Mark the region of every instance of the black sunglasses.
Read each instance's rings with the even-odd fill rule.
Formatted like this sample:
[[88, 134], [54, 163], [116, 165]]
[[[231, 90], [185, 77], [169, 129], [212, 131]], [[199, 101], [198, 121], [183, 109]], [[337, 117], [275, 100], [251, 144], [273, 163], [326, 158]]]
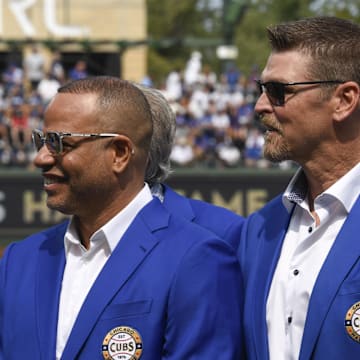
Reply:
[[310, 81], [304, 82], [296, 82], [284, 83], [272, 81], [267, 82], [263, 82], [260, 80], [255, 80], [258, 86], [259, 92], [261, 95], [264, 91], [272, 105], [277, 106], [283, 106], [285, 103], [286, 86], [306, 85], [325, 84], [341, 84], [346, 81], [336, 80]]
[[66, 133], [60, 132], [50, 131], [45, 134], [40, 130], [36, 129], [32, 131], [32, 139], [37, 151], [41, 149], [43, 145], [46, 145], [51, 154], [58, 155], [63, 152], [63, 143], [62, 141], [64, 137], [79, 137], [94, 138], [111, 137], [115, 137], [119, 135], [114, 133]]

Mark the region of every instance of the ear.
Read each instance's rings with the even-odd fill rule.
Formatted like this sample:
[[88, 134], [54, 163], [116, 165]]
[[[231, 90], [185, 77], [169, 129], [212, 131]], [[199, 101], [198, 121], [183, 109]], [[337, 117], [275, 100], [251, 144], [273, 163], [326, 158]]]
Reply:
[[343, 84], [340, 84], [335, 91], [334, 96], [336, 99], [336, 106], [334, 110], [334, 120], [340, 122], [348, 118], [351, 114], [357, 110], [359, 106], [360, 96], [360, 86], [356, 82], [352, 81], [348, 81]]
[[134, 147], [131, 141], [127, 136], [123, 135], [119, 135], [114, 138], [112, 143], [113, 155], [112, 159], [113, 163], [113, 170], [118, 173], [120, 173], [124, 171], [128, 165], [132, 157], [134, 157], [135, 153]]

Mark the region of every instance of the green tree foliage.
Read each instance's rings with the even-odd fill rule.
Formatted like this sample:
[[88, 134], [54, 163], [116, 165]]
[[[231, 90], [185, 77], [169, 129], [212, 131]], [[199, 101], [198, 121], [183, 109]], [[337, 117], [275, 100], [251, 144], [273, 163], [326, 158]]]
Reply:
[[249, 74], [255, 65], [263, 67], [269, 52], [265, 29], [271, 24], [317, 15], [333, 15], [354, 20], [360, 22], [359, 0], [226, 0], [218, 1], [220, 6], [213, 8], [214, 0], [147, 0], [148, 12], [148, 34], [153, 41], [149, 53], [149, 74], [158, 82], [164, 79], [166, 75], [174, 68], [184, 68], [190, 54], [194, 50], [199, 50], [203, 55], [203, 63], [210, 64], [214, 70], [219, 71], [223, 68], [220, 60], [216, 58], [216, 41], [210, 46], [206, 46], [205, 39], [222, 39], [224, 43], [231, 43], [237, 46], [239, 54], [235, 64], [244, 74]]
[[350, 18], [357, 22], [360, 22], [360, 4], [359, 0], [317, 0], [312, 3], [310, 7], [313, 13], [320, 15], [333, 15], [338, 16], [344, 18]]
[[265, 29], [269, 25], [285, 21], [293, 20], [312, 15], [309, 9], [310, 0], [254, 0], [244, 16], [240, 24], [237, 25], [234, 41], [239, 50], [239, 56], [237, 60], [237, 64], [240, 69], [248, 75], [255, 64], [261, 68], [264, 66], [269, 50]]
[[[147, 0], [148, 16], [148, 31], [152, 45], [149, 51], [149, 73], [157, 82], [171, 70], [177, 67], [183, 68], [191, 52], [197, 48], [195, 39], [211, 39], [217, 36], [221, 33], [220, 25], [218, 20], [219, 16], [216, 10], [211, 9], [209, 1], [179, 0], [168, 0], [164, 1], [154, 0]], [[191, 39], [194, 39], [194, 45], [192, 45]]]

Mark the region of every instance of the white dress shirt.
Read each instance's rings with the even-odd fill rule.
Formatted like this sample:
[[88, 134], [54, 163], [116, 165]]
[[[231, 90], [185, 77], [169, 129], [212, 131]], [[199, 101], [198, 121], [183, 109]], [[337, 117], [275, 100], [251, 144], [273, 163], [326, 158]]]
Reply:
[[57, 332], [56, 359], [60, 359], [76, 318], [89, 291], [101, 270], [115, 248], [137, 214], [153, 198], [147, 183], [143, 188], [131, 202], [113, 218], [101, 228], [94, 233], [90, 239], [90, 247], [88, 251], [80, 242], [72, 220], [70, 223], [64, 237], [66, 260], [66, 264], [63, 276], [60, 298], [58, 323]]
[[327, 256], [347, 216], [360, 193], [360, 163], [329, 188], [317, 197], [314, 202], [314, 208], [319, 218], [319, 223], [316, 227], [316, 221], [310, 212], [306, 194], [306, 181], [301, 169], [297, 172], [283, 195], [283, 201], [289, 212], [295, 206], [272, 281], [267, 302], [266, 317], [268, 332], [269, 354], [271, 360], [297, 360], [299, 356], [304, 327], [310, 298], [316, 279]]

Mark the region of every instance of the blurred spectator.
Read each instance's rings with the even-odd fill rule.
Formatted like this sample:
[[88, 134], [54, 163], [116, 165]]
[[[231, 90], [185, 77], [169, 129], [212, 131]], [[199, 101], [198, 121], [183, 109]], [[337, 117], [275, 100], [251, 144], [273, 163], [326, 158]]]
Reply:
[[44, 76], [45, 59], [43, 55], [40, 51], [38, 45], [33, 45], [29, 53], [25, 56], [24, 63], [24, 69], [25, 79], [30, 82], [31, 89], [36, 89], [39, 83]]
[[191, 166], [194, 160], [194, 154], [192, 146], [187, 137], [183, 136], [182, 137], [175, 139], [175, 144], [174, 144], [170, 155], [170, 159], [174, 165], [183, 166]]
[[7, 95], [12, 88], [17, 85], [18, 86], [23, 86], [23, 70], [14, 63], [10, 63], [3, 73], [2, 75], [2, 79], [4, 84], [4, 95]]
[[193, 91], [191, 93], [188, 108], [191, 114], [196, 118], [200, 118], [203, 116], [209, 105], [209, 88], [206, 86], [201, 85], [200, 83], [196, 83], [193, 87]]
[[198, 83], [200, 79], [200, 74], [202, 67], [201, 61], [202, 57], [201, 53], [199, 51], [195, 51], [193, 52], [192, 52], [191, 56], [186, 65], [186, 67], [184, 73], [184, 83], [185, 87], [187, 90], [191, 88], [193, 84]]
[[0, 164], [3, 164], [8, 165], [10, 160], [10, 154], [11, 150], [10, 148], [9, 133], [10, 127], [5, 116], [3, 110], [0, 114]]
[[216, 151], [221, 164], [225, 167], [234, 167], [239, 165], [240, 163], [241, 157], [241, 153], [239, 149], [234, 145], [231, 138], [227, 136], [224, 136], [224, 140], [218, 143], [217, 148], [216, 146]]
[[24, 89], [22, 85], [23, 84], [14, 84], [4, 96], [3, 101], [4, 99], [4, 106], [8, 108], [12, 107], [13, 106], [22, 105], [24, 102]]
[[239, 126], [233, 127], [232, 125], [228, 131], [228, 136], [230, 137], [233, 144], [240, 152], [242, 158], [244, 157], [244, 153], [246, 140], [248, 135], [248, 126]]
[[198, 164], [202, 166], [209, 167], [215, 167], [217, 163], [217, 158], [216, 149], [217, 143], [216, 132], [212, 126], [204, 126], [206, 127], [199, 128], [194, 137], [194, 145], [195, 157]]
[[150, 87], [150, 88], [154, 86], [153, 82], [150, 76], [149, 75], [145, 75], [142, 79], [140, 83], [142, 85], [146, 87]]
[[58, 88], [60, 87], [60, 83], [50, 72], [46, 74], [46, 75], [40, 82], [38, 86], [37, 91], [45, 105], [49, 102], [56, 93]]
[[15, 104], [9, 108], [7, 112], [7, 115], [9, 119], [10, 127], [10, 140], [14, 151], [12, 155], [14, 156], [14, 162], [18, 165], [24, 166], [27, 165], [27, 151], [31, 144], [31, 129], [29, 126], [29, 108], [24, 104]]
[[43, 116], [44, 109], [46, 105], [41, 97], [37, 91], [33, 90], [29, 95], [26, 100], [28, 105], [29, 119], [29, 125], [30, 129], [40, 129], [42, 128]]
[[49, 72], [51, 76], [55, 79], [61, 84], [63, 84], [65, 80], [65, 71], [61, 58], [61, 53], [58, 51], [54, 51], [52, 55], [52, 58]]
[[226, 108], [218, 108], [216, 113], [212, 115], [212, 125], [218, 135], [224, 135], [226, 131], [230, 126], [230, 118], [226, 110]]
[[261, 161], [263, 158], [262, 154], [263, 154], [264, 139], [263, 135], [258, 128], [255, 127], [250, 130], [247, 137], [245, 144], [244, 155], [245, 161], [245, 165], [249, 167], [264, 167], [266, 163], [265, 161]]
[[198, 81], [202, 84], [208, 86], [212, 89], [214, 89], [216, 85], [217, 81], [217, 76], [215, 72], [210, 69], [212, 68], [208, 65], [204, 65], [199, 75], [199, 79]]
[[251, 123], [253, 121], [254, 111], [254, 106], [252, 102], [252, 98], [248, 97], [238, 106], [237, 110], [237, 114], [238, 124], [242, 125], [246, 125]]
[[232, 64], [228, 64], [227, 68], [223, 76], [225, 78], [228, 85], [230, 91], [234, 91], [239, 82], [241, 75], [240, 71], [237, 69], [235, 65], [231, 63]]
[[76, 80], [85, 78], [88, 76], [87, 67], [87, 63], [83, 60], [78, 60], [75, 64], [73, 68], [69, 71], [69, 80]]
[[179, 69], [175, 69], [169, 73], [166, 79], [166, 84], [165, 89], [166, 93], [165, 95], [167, 99], [175, 100], [176, 101], [180, 99], [182, 95], [182, 81], [180, 71]]

